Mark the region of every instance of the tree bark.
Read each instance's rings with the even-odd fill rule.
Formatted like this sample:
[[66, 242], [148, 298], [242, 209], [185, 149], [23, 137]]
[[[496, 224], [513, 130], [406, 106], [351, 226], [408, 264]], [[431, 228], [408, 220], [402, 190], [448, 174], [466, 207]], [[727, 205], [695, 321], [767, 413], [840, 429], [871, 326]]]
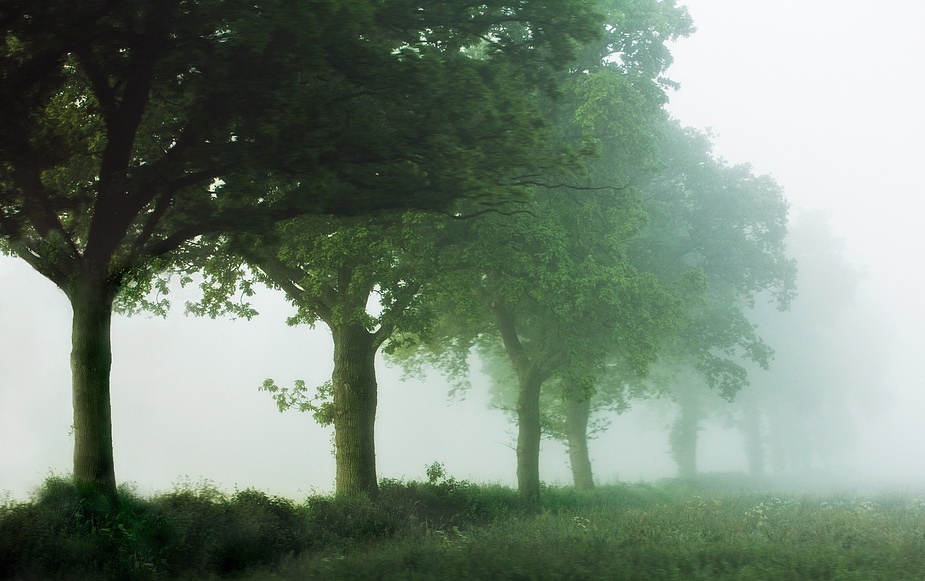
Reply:
[[78, 280], [70, 288], [68, 294], [73, 311], [71, 364], [75, 446], [73, 461], [75, 482], [90, 485], [109, 495], [115, 495], [116, 483], [114, 468], [110, 395], [111, 349], [111, 320], [114, 291], [106, 283], [89, 280]]
[[540, 489], [539, 459], [541, 440], [540, 405], [540, 397], [543, 378], [532, 367], [520, 375], [517, 409], [518, 420], [517, 471], [518, 490], [521, 497], [525, 501], [529, 508], [535, 509], [539, 507]]
[[590, 415], [590, 399], [583, 396], [575, 386], [568, 386], [568, 400], [566, 406], [566, 431], [570, 463], [574, 485], [577, 489], [588, 490], [595, 488], [588, 446], [587, 431]]
[[542, 385], [551, 373], [539, 365], [540, 356], [536, 356], [537, 361], [531, 360], [517, 333], [514, 319], [499, 296], [493, 298], [491, 305], [505, 349], [518, 377], [518, 390], [517, 413], [518, 419], [517, 470], [518, 492], [529, 510], [536, 511], [540, 505], [540, 490], [539, 459], [541, 439], [540, 400]]
[[335, 493], [338, 498], [364, 496], [375, 498], [378, 492], [375, 458], [375, 420], [377, 405], [377, 384], [375, 366], [375, 356], [378, 346], [373, 337], [362, 325], [349, 324], [340, 326], [332, 326], [334, 349], [334, 370], [332, 376], [334, 391], [334, 410], [336, 481]]

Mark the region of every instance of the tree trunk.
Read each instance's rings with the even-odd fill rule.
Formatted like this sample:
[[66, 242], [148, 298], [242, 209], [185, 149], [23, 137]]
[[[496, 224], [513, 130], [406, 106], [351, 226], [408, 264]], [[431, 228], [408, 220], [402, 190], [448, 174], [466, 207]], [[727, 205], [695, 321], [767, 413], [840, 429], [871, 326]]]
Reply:
[[375, 437], [374, 432], [377, 403], [377, 384], [375, 368], [375, 355], [378, 347], [371, 334], [361, 325], [350, 324], [332, 328], [334, 347], [334, 368], [332, 379], [334, 390], [334, 408], [336, 483], [335, 493], [337, 497], [352, 497], [364, 495], [374, 499], [378, 491], [375, 460]]
[[757, 478], [763, 477], [765, 473], [766, 454], [765, 449], [764, 427], [762, 423], [762, 416], [757, 408], [753, 405], [747, 405], [743, 408], [740, 428], [743, 434], [750, 475]]
[[584, 490], [594, 489], [594, 483], [588, 447], [587, 431], [590, 414], [590, 399], [583, 396], [575, 386], [569, 386], [566, 413], [566, 431], [571, 470], [575, 487]]
[[540, 396], [543, 379], [534, 369], [530, 369], [520, 374], [517, 409], [518, 419], [517, 466], [518, 491], [528, 507], [535, 510], [539, 508], [540, 490], [539, 459], [541, 439], [540, 406]]
[[539, 459], [541, 438], [540, 407], [541, 386], [550, 375], [550, 370], [541, 369], [538, 360], [548, 364], [548, 360], [538, 357], [536, 361], [532, 361], [517, 333], [514, 319], [499, 296], [492, 299], [492, 308], [505, 349], [518, 377], [518, 392], [517, 411], [518, 421], [517, 470], [518, 490], [528, 509], [535, 511], [539, 510], [540, 492]]
[[695, 395], [687, 393], [687, 389], [681, 386], [682, 392], [678, 398], [679, 414], [672, 428], [670, 440], [672, 454], [678, 466], [679, 476], [683, 478], [694, 478], [697, 474], [697, 441], [699, 433], [699, 411]]
[[111, 496], [115, 496], [116, 484], [114, 468], [112, 437], [112, 420], [110, 400], [111, 344], [111, 322], [113, 291], [104, 283], [78, 281], [70, 288], [68, 294], [73, 311], [71, 365], [74, 421], [73, 430], [75, 439], [74, 456], [74, 478], [77, 483], [90, 485]]

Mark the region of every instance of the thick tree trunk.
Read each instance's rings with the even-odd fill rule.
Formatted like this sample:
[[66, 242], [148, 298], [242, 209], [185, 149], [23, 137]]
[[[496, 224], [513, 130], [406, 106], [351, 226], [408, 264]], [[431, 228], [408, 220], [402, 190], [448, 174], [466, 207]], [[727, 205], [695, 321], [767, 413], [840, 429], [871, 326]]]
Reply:
[[588, 445], [587, 431], [590, 414], [590, 399], [582, 396], [579, 390], [573, 386], [569, 387], [566, 411], [566, 431], [570, 463], [574, 484], [577, 489], [589, 490], [594, 488], [594, 483]]
[[375, 458], [375, 439], [374, 434], [377, 403], [377, 384], [375, 368], [375, 356], [378, 346], [365, 328], [359, 325], [347, 325], [340, 328], [332, 328], [334, 347], [334, 369], [333, 373], [336, 476], [336, 487], [335, 492], [337, 497], [352, 497], [364, 495], [374, 499], [378, 491]]
[[683, 392], [678, 399], [679, 409], [679, 414], [672, 428], [670, 440], [672, 454], [678, 466], [678, 473], [681, 478], [694, 478], [697, 474], [697, 442], [700, 428], [699, 421], [699, 412], [696, 397]]
[[74, 456], [74, 478], [76, 482], [97, 487], [99, 491], [111, 495], [115, 495], [116, 485], [114, 469], [110, 397], [112, 292], [105, 284], [81, 281], [75, 283], [68, 294], [73, 309], [71, 363], [74, 422], [73, 429], [75, 439]]
[[533, 369], [526, 371], [520, 375], [517, 409], [518, 419], [517, 466], [518, 491], [529, 507], [536, 510], [539, 506], [540, 490], [539, 459], [541, 440], [540, 405], [540, 398], [542, 383], [542, 377]]

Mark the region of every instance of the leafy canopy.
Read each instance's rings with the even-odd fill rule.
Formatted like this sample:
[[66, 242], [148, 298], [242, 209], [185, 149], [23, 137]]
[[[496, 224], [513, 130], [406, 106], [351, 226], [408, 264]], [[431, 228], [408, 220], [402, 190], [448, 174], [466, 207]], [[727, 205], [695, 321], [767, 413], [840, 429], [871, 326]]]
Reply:
[[0, 11], [0, 104], [0, 241], [65, 289], [79, 262], [117, 285], [160, 267], [155, 260], [197, 236], [216, 232], [265, 230], [271, 222], [307, 213], [353, 214], [394, 207], [442, 208], [458, 196], [485, 197], [521, 192], [514, 168], [529, 168], [537, 162], [529, 154], [543, 123], [522, 98], [527, 89], [547, 82], [554, 69], [571, 59], [579, 42], [593, 38], [598, 17], [591, 3], [580, 0], [506, 3], [333, 1], [133, 0], [45, 4], [12, 0]]

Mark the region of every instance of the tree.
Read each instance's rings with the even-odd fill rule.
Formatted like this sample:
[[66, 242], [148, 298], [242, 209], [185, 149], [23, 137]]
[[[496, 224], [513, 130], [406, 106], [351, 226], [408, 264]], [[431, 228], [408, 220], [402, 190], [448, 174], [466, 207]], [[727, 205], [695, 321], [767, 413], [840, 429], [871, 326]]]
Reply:
[[[376, 354], [398, 329], [406, 333], [424, 331], [430, 317], [419, 296], [423, 285], [432, 281], [437, 262], [440, 229], [446, 217], [409, 211], [401, 214], [389, 213], [364, 218], [304, 217], [280, 224], [274, 237], [240, 236], [226, 240], [221, 252], [206, 248], [202, 301], [192, 311], [213, 316], [229, 312], [247, 317], [255, 314], [248, 303], [231, 300], [238, 292], [248, 294], [257, 281], [283, 291], [298, 311], [288, 323], [313, 325], [322, 321], [331, 331], [334, 348], [334, 364], [331, 381], [311, 394], [302, 381], [292, 388], [281, 387], [269, 379], [262, 388], [272, 393], [281, 410], [292, 408], [313, 412], [319, 423], [335, 426], [336, 492], [337, 497], [377, 496], [375, 422], [377, 405]], [[204, 261], [193, 259], [196, 266]]]
[[[616, 344], [598, 365], [597, 373], [582, 380], [568, 374], [555, 375], [548, 383], [550, 387], [542, 391], [540, 405], [540, 422], [543, 436], [559, 441], [566, 445], [574, 486], [579, 489], [588, 490], [596, 487], [590, 453], [589, 441], [595, 434], [605, 431], [609, 425], [609, 417], [602, 412], [609, 411], [620, 413], [628, 408], [631, 400], [644, 397], [647, 386], [658, 381], [649, 370], [660, 368], [657, 362], [643, 369], [635, 368], [620, 356], [620, 345]], [[517, 383], [508, 363], [498, 353], [482, 352], [482, 364], [491, 381], [492, 406], [513, 415], [516, 411]], [[662, 332], [668, 337], [676, 329], [661, 322]], [[696, 286], [690, 289], [692, 297], [697, 295]], [[606, 341], [608, 337], [598, 337], [599, 341]]]
[[[548, 83], [552, 70], [571, 59], [578, 42], [593, 37], [598, 16], [585, 0], [548, 2], [424, 3], [321, 0], [317, 2], [210, 0], [121, 0], [47, 4], [10, 0], [0, 10], [0, 73], [0, 241], [4, 250], [22, 258], [66, 293], [73, 308], [74, 478], [112, 493], [115, 489], [109, 397], [110, 323], [113, 306], [142, 300], [155, 273], [188, 241], [217, 232], [266, 231], [272, 223], [305, 214], [354, 214], [394, 207], [443, 208], [456, 197], [519, 193], [523, 186], [510, 179], [488, 192], [469, 177], [485, 171], [498, 176], [493, 159], [476, 155], [467, 145], [473, 137], [461, 121], [494, 124], [498, 137], [487, 144], [497, 157], [522, 161], [530, 144], [512, 141], [539, 124], [536, 115], [507, 114], [504, 104], [518, 104], [517, 91]], [[448, 109], [441, 81], [454, 91], [472, 91]], [[460, 48], [477, 47], [485, 56], [472, 59]]]
[[[673, 61], [665, 42], [691, 33], [693, 29], [688, 13], [671, 2], [640, 2], [612, 3], [608, 18], [615, 24], [599, 43], [588, 44], [580, 61], [582, 73], [571, 79], [565, 101], [572, 106], [562, 107], [557, 126], [564, 135], [582, 139], [595, 154], [585, 161], [584, 184], [609, 184], [638, 191], [659, 169], [659, 142], [657, 137], [664, 122], [663, 106], [667, 101], [665, 90], [678, 87], [662, 76]], [[598, 365], [599, 374], [596, 382], [590, 375], [578, 380], [569, 374], [558, 378], [559, 390], [543, 403], [545, 427], [549, 434], [567, 443], [575, 485], [581, 488], [593, 488], [593, 479], [588, 444], [589, 427], [592, 413], [591, 400], [596, 397], [598, 406], [622, 409], [640, 374], [648, 366], [638, 366], [627, 358], [627, 345], [618, 345], [607, 356], [607, 365]], [[664, 287], [680, 301], [690, 301], [698, 293], [695, 273], [694, 278], [674, 278]], [[651, 332], [660, 327], [662, 334], [679, 321], [650, 322]], [[627, 241], [633, 238], [632, 227], [623, 232]], [[664, 312], [670, 320], [678, 315], [669, 311]], [[633, 335], [629, 333], [620, 338], [625, 343]], [[601, 394], [599, 389], [601, 383], [609, 386]], [[632, 212], [639, 212], [642, 206], [634, 206]], [[655, 311], [646, 314], [654, 318]]]
[[445, 294], [439, 308], [448, 329], [432, 341], [437, 363], [458, 372], [464, 369], [470, 346], [479, 344], [483, 350], [501, 350], [510, 363], [517, 386], [516, 412], [518, 429], [517, 470], [519, 493], [534, 505], [540, 496], [539, 461], [542, 385], [555, 376], [574, 391], [585, 391], [602, 369], [605, 355], [617, 347], [623, 351], [627, 364], [641, 373], [654, 358], [660, 338], [676, 323], [679, 297], [627, 263], [622, 242], [636, 231], [640, 217], [633, 184], [650, 170], [658, 150], [651, 136], [654, 119], [661, 119], [666, 81], [660, 76], [671, 60], [664, 43], [691, 30], [687, 13], [670, 2], [609, 2], [608, 27], [600, 42], [587, 45], [580, 61], [561, 76], [562, 97], [553, 104], [542, 103], [555, 127], [555, 139], [597, 159], [585, 161], [583, 174], [568, 176], [540, 173], [534, 178], [538, 188], [534, 201], [512, 216], [487, 216], [462, 226], [449, 259], [457, 276], [444, 284]]
[[[367, 316], [365, 305], [371, 288], [392, 289], [400, 283], [402, 294], [433, 282], [436, 262], [413, 278], [395, 278], [395, 272], [408, 273], [407, 265], [422, 253], [401, 252], [402, 258], [357, 252], [348, 261], [352, 266], [336, 275], [344, 284], [331, 286], [342, 289], [359, 279], [358, 288], [366, 289], [351, 308], [363, 315], [351, 322], [356, 328], [354, 333], [342, 333], [347, 320], [342, 317], [320, 317], [331, 327], [337, 346], [356, 345], [351, 350], [356, 361], [366, 360], [368, 370], [357, 383], [346, 380], [341, 370], [364, 367], [359, 363], [347, 365], [338, 357], [333, 378], [334, 416], [335, 433], [338, 474], [338, 494], [376, 493], [373, 427], [376, 384], [372, 367], [373, 355], [408, 312], [386, 306], [392, 323], [383, 325]], [[450, 103], [451, 116], [436, 114], [428, 127], [449, 123], [446, 133], [465, 128], [465, 147], [453, 151], [457, 154], [446, 166], [473, 158], [478, 171], [467, 171], [464, 175], [472, 190], [497, 192], [535, 183], [537, 176], [568, 166], [575, 154], [551, 138], [550, 126], [530, 123], [514, 124], [499, 134], [496, 114], [465, 117], [474, 95], [491, 102], [493, 112], [503, 112], [507, 119], [531, 120], [535, 101], [542, 104], [544, 116], [557, 115], [561, 96], [546, 90], [524, 91], [524, 84], [515, 77], [507, 77], [502, 85], [491, 91], [472, 91], [463, 82], [458, 88], [441, 81], [439, 90], [446, 93], [443, 103]], [[333, 301], [339, 292], [320, 293], [314, 285], [299, 283], [311, 280], [334, 280], [324, 264], [332, 256], [310, 252], [296, 252], [285, 239], [289, 234], [276, 237], [264, 237], [242, 255], [260, 270], [264, 278], [285, 289], [291, 300], [301, 305]], [[488, 64], [485, 76], [500, 79], [498, 59], [487, 59], [481, 47], [470, 47], [463, 51], [476, 59], [465, 61], [472, 67]], [[396, 236], [396, 227], [384, 226], [360, 235], [364, 241], [383, 247], [396, 243], [381, 238]], [[629, 46], [644, 36], [628, 29], [612, 30], [604, 44], [616, 45], [615, 38], [622, 34], [621, 45]], [[293, 403], [293, 393], [299, 406], [310, 410], [315, 405], [303, 399], [304, 392], [282, 390], [274, 385], [278, 400]], [[328, 236], [341, 241], [359, 234], [357, 228], [340, 223]], [[309, 221], [302, 235], [287, 226], [286, 231], [301, 240], [316, 236]], [[592, 85], [598, 92], [608, 89], [606, 85]], [[344, 265], [342, 258], [334, 258], [332, 265]], [[552, 81], [565, 85], [561, 74]], [[365, 320], [365, 332], [360, 330], [360, 318]], [[432, 32], [425, 32], [424, 37], [440, 37]], [[375, 335], [373, 342], [360, 340]], [[522, 100], [524, 94], [530, 95], [531, 101]], [[472, 211], [478, 213], [486, 211], [481, 207]]]
[[[793, 291], [794, 265], [784, 251], [787, 205], [778, 186], [767, 178], [753, 176], [746, 166], [730, 167], [711, 156], [709, 137], [680, 127], [675, 121], [659, 121], [661, 169], [639, 184], [641, 209], [645, 217], [640, 231], [625, 241], [628, 262], [638, 271], [656, 278], [664, 288], [673, 288], [688, 310], [683, 328], [660, 345], [654, 378], [642, 378], [627, 365], [620, 350], [609, 354], [606, 370], [591, 387], [581, 387], [563, 377], [561, 393], [544, 401], [543, 408], [548, 434], [567, 443], [576, 486], [590, 488], [593, 484], [587, 441], [590, 425], [596, 430], [606, 429], [606, 412], [627, 410], [630, 400], [653, 394], [674, 394], [680, 414], [670, 434], [671, 447], [682, 474], [691, 477], [696, 471], [696, 443], [703, 414], [711, 407], [705, 396], [711, 387], [729, 400], [747, 384], [748, 376], [743, 358], [767, 366], [772, 352], [759, 336], [754, 324], [747, 319], [748, 306], [758, 295], [786, 306]], [[702, 276], [703, 294], [697, 295], [689, 284]]]
[[785, 310], [794, 294], [795, 266], [785, 247], [788, 205], [779, 186], [768, 176], [754, 176], [747, 165], [729, 166], [713, 156], [708, 136], [672, 123], [667, 126], [663, 154], [665, 169], [646, 189], [647, 209], [650, 220], [647, 230], [634, 245], [634, 263], [668, 280], [692, 268], [702, 269], [707, 281], [707, 300], [691, 312], [691, 323], [664, 354], [679, 377], [674, 387], [680, 411], [669, 441], [683, 476], [693, 476], [696, 471], [696, 441], [705, 404], [699, 382], [716, 391], [728, 401], [748, 384], [747, 360], [767, 368], [773, 353], [748, 317], [748, 310], [759, 296]]
[[788, 251], [799, 263], [799, 292], [789, 312], [778, 312], [761, 303], [756, 304], [750, 315], [776, 350], [775, 362], [768, 370], [750, 369], [752, 382], [736, 401], [738, 426], [743, 433], [752, 473], [759, 475], [770, 467], [775, 476], [804, 478], [827, 469], [838, 454], [850, 447], [854, 434], [852, 406], [858, 404], [868, 407], [874, 403], [876, 389], [882, 380], [884, 357], [882, 331], [857, 289], [864, 277], [860, 270], [846, 261], [841, 243], [831, 232], [824, 216], [816, 212], [796, 215], [788, 235]]
[[434, 310], [443, 314], [443, 327], [437, 325], [427, 338], [432, 360], [454, 371], [465, 369], [465, 360], [472, 346], [504, 356], [516, 381], [517, 475], [519, 493], [529, 503], [536, 505], [540, 494], [539, 453], [542, 428], [541, 401], [543, 385], [553, 377], [565, 378], [574, 385], [589, 386], [601, 372], [607, 354], [619, 348], [629, 365], [641, 373], [654, 360], [660, 340], [676, 326], [685, 309], [676, 294], [658, 284], [654, 277], [636, 271], [624, 258], [621, 239], [634, 228], [633, 201], [609, 191], [583, 193], [538, 192], [528, 211], [511, 216], [489, 215], [458, 225], [456, 244], [441, 259], [454, 264], [453, 275], [442, 281]]

